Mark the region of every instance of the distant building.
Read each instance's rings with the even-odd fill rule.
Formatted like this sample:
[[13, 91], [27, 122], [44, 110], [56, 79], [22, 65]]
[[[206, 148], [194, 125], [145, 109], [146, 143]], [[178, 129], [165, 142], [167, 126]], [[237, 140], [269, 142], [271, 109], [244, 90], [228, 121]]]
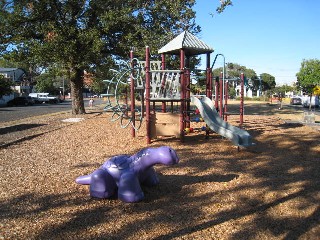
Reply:
[[31, 82], [29, 80], [27, 76], [27, 72], [24, 69], [20, 68], [4, 68], [0, 67], [0, 74], [4, 76], [5, 78], [6, 79], [11, 80], [14, 84], [14, 93], [9, 95], [3, 96], [0, 100], [0, 104], [4, 104], [8, 101], [12, 99], [17, 96], [27, 95], [31, 92], [32, 88]]
[[21, 85], [19, 84], [22, 82], [23, 82], [27, 75], [26, 71], [21, 68], [1, 68], [0, 66], [0, 74], [4, 76], [5, 78], [10, 79], [17, 84]]

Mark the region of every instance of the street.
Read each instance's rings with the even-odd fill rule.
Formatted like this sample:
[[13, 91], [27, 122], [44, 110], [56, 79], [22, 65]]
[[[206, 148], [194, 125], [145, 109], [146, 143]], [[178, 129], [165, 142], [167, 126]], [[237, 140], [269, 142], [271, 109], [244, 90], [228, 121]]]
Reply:
[[[36, 104], [32, 106], [28, 106], [8, 107], [0, 107], [0, 122], [6, 122], [11, 121], [37, 116], [54, 113], [64, 111], [71, 111], [71, 100], [67, 100], [63, 102], [58, 104]], [[95, 99], [94, 101], [94, 105], [103, 103], [102, 99]], [[85, 99], [84, 102], [85, 108], [89, 107], [88, 106], [88, 101], [90, 100]]]

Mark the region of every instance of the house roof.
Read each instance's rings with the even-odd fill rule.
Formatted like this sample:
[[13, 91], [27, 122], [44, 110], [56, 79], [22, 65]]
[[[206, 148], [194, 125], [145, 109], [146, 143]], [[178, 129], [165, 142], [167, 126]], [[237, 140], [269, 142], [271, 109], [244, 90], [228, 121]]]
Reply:
[[20, 68], [4, 68], [0, 67], [0, 72], [5, 73], [15, 71], [19, 69]]
[[159, 53], [163, 53], [170, 54], [179, 55], [181, 49], [185, 50], [185, 53], [187, 56], [204, 54], [213, 52], [215, 50], [209, 46], [205, 43], [189, 32], [188, 31], [184, 31], [164, 46], [157, 52]]
[[10, 79], [11, 77], [13, 81], [17, 82], [22, 81], [24, 76], [26, 75], [26, 71], [24, 69], [20, 68], [4, 68], [0, 67], [0, 74], [5, 74], [9, 76], [10, 76]]

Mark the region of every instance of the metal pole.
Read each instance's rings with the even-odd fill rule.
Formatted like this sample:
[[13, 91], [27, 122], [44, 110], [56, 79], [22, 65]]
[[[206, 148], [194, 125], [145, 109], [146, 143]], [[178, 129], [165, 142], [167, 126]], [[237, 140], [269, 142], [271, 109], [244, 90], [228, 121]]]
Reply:
[[164, 70], [165, 70], [165, 54], [162, 53], [161, 56], [161, 69]]
[[207, 59], [206, 66], [206, 78], [207, 86], [206, 84], [207, 89], [206, 90], [206, 94], [208, 98], [212, 99], [212, 78], [211, 71], [212, 69], [210, 67], [210, 53], [207, 53], [207, 57], [206, 61]]
[[150, 54], [150, 50], [148, 46], [146, 48], [146, 63], [145, 67], [146, 77], [146, 98], [145, 96], [146, 102], [146, 124], [147, 140], [147, 144], [150, 144], [151, 142], [151, 131], [150, 112], [150, 60], [149, 58]]
[[[165, 70], [165, 54], [161, 54], [161, 70]], [[163, 113], [166, 112], [166, 102], [163, 101], [162, 104], [162, 111]]]
[[[218, 54], [216, 55], [211, 68], [213, 68], [214, 65], [216, 61], [218, 56], [222, 56], [223, 58], [223, 66], [222, 79], [222, 83], [221, 80], [221, 73], [220, 76], [220, 87], [219, 85], [220, 91], [220, 117], [224, 118], [224, 112], [223, 114], [224, 108], [224, 102], [225, 88], [224, 84], [225, 80], [225, 56], [222, 54]], [[222, 92], [221, 90], [222, 87]], [[216, 94], [217, 96], [217, 93]]]
[[223, 74], [221, 71], [220, 75], [219, 80], [220, 78], [219, 85], [219, 98], [220, 102], [219, 107], [219, 114], [222, 119], [223, 115], [223, 92], [224, 94], [223, 86], [224, 88], [223, 79]]
[[223, 83], [223, 90], [222, 99], [223, 101], [222, 106], [223, 104], [222, 109], [222, 118], [224, 118], [224, 114], [225, 100], [225, 96], [226, 98], [225, 93], [225, 58], [223, 54], [220, 55], [223, 57], [224, 61], [223, 62], [223, 71], [222, 76], [223, 74], [223, 81], [222, 79]]
[[181, 76], [180, 74], [181, 82], [180, 101], [180, 139], [182, 143], [184, 140], [184, 136], [185, 122], [184, 117], [185, 119], [185, 98], [186, 94], [185, 85], [185, 76], [184, 72], [185, 62], [185, 54], [183, 49], [180, 49], [180, 64]]
[[131, 94], [130, 93], [131, 103], [131, 111], [132, 127], [131, 131], [132, 137], [135, 137], [135, 93], [134, 80], [132, 75], [133, 75], [135, 70], [133, 69], [134, 65], [133, 60], [133, 50], [131, 50], [130, 53], [131, 68], [130, 83], [131, 84], [130, 88]]
[[225, 88], [225, 98], [224, 113], [224, 120], [227, 121], [227, 116], [226, 111], [227, 113], [227, 108], [228, 94], [228, 81], [226, 81]]
[[245, 74], [241, 73], [241, 84], [240, 99], [240, 128], [242, 128], [243, 122], [244, 106], [244, 75]]
[[215, 81], [215, 106], [216, 110], [218, 109], [219, 105], [218, 106], [219, 101], [219, 97], [218, 99], [219, 93], [219, 81], [217, 78]]
[[190, 80], [190, 58], [191, 57], [187, 56], [186, 61], [185, 75], [186, 97], [185, 95], [186, 103], [185, 102], [186, 106], [185, 108], [186, 110], [185, 116], [187, 121], [185, 123], [185, 127], [190, 128], [190, 100]]

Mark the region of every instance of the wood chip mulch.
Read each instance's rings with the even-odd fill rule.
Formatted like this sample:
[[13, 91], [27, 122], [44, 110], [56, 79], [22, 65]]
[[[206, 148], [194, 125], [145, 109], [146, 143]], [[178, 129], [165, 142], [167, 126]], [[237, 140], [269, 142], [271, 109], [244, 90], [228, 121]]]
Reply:
[[[251, 104], [247, 108], [244, 127], [252, 135], [256, 146], [239, 150], [229, 141], [216, 134], [212, 134], [207, 140], [202, 132], [188, 134], [184, 143], [169, 137], [163, 137], [153, 141], [150, 147], [165, 145], [173, 147], [180, 157], [180, 164], [171, 167], [155, 166], [161, 182], [157, 187], [144, 187], [145, 198], [142, 202], [129, 204], [116, 199], [97, 200], [89, 197], [88, 187], [75, 184], [75, 178], [91, 172], [100, 166], [106, 159], [119, 154], [133, 154], [147, 146], [144, 125], [136, 138], [130, 137], [130, 128], [122, 129], [117, 122], [111, 122], [111, 113], [95, 112], [80, 117], [86, 118], [79, 122], [61, 122], [72, 115], [66, 114], [54, 115], [42, 120], [34, 119], [17, 123], [13, 126], [4, 125], [0, 126], [0, 186], [1, 190], [0, 203], [0, 239], [269, 239], [319, 239], [320, 233], [320, 132], [318, 127], [307, 126], [297, 119], [298, 114], [286, 110], [278, 111], [275, 106]], [[238, 116], [230, 116], [229, 121], [236, 126], [239, 122]]]

